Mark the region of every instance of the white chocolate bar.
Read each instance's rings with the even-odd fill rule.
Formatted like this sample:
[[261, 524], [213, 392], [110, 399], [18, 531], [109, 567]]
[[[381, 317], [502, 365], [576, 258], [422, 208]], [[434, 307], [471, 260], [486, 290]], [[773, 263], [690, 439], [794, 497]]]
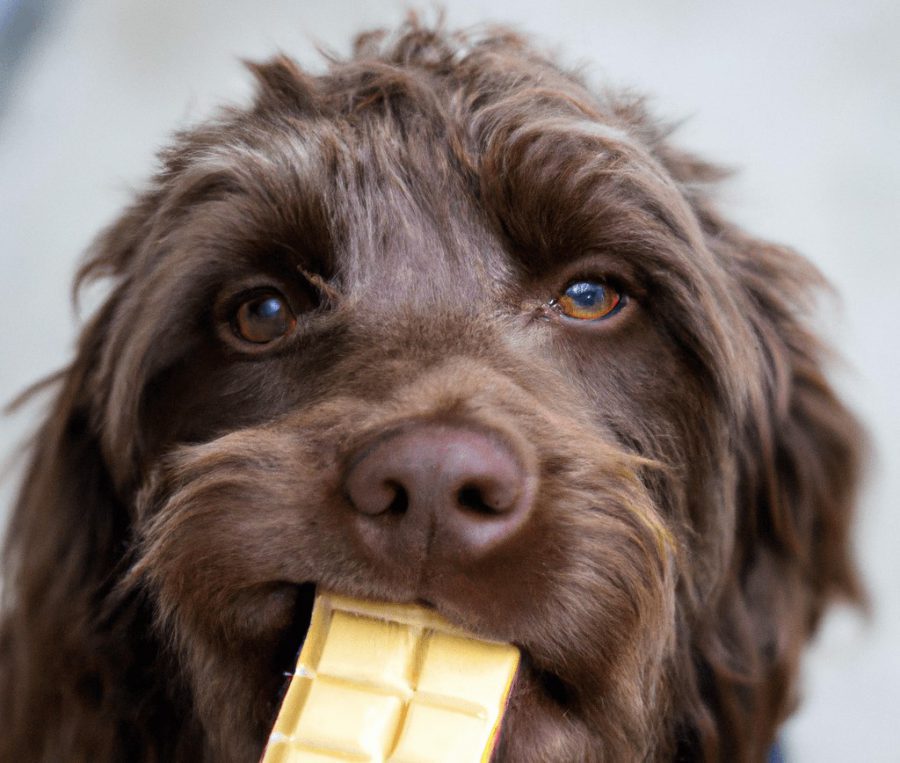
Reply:
[[383, 604], [324, 593], [316, 596], [310, 627], [261, 763], [334, 763], [341, 761], [408, 763], [485, 763], [490, 758], [520, 656], [513, 645], [481, 640], [462, 631], [430, 610], [413, 605]]

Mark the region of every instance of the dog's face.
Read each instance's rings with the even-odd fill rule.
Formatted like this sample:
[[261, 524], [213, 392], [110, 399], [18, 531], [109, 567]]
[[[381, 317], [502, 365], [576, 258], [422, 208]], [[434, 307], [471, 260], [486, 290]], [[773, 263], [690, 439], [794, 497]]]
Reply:
[[85, 396], [115, 492], [129, 508], [131, 569], [118, 589], [145, 596], [209, 751], [218, 759], [250, 759], [259, 754], [308, 621], [314, 587], [380, 600], [426, 603], [476, 634], [517, 644], [524, 653], [496, 757], [497, 761], [640, 760], [678, 754], [761, 756], [789, 705], [797, 654], [831, 592], [854, 589], [844, 547], [849, 486], [804, 485], [853, 472], [852, 424], [817, 374], [814, 345], [795, 314], [808, 272], [792, 254], [746, 239], [716, 216], [701, 186], [711, 169], [672, 150], [636, 104], [598, 98], [509, 37], [484, 41], [464, 54], [418, 30], [378, 57], [369, 51], [315, 79], [281, 59], [255, 69], [261, 87], [254, 107], [181, 136], [154, 185], [106, 235], [87, 272], [114, 272], [120, 283], [83, 340]]

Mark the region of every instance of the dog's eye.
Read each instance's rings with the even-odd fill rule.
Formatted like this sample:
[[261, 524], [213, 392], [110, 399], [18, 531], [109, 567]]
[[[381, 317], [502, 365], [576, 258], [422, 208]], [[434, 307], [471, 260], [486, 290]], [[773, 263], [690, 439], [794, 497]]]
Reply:
[[296, 318], [288, 305], [287, 300], [280, 293], [268, 291], [251, 297], [240, 303], [234, 315], [233, 322], [234, 331], [241, 338], [249, 342], [260, 344], [271, 342], [289, 333], [296, 324]]
[[589, 280], [579, 280], [569, 284], [561, 296], [551, 302], [551, 306], [564, 315], [568, 317], [580, 320], [597, 320], [609, 317], [619, 310], [624, 305], [624, 296], [612, 286], [607, 283]]

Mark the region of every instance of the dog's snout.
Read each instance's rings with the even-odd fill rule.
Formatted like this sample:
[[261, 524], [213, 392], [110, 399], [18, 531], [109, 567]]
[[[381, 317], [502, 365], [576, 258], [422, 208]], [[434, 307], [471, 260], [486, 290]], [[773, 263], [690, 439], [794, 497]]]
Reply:
[[345, 476], [345, 494], [363, 522], [363, 536], [366, 544], [378, 546], [374, 551], [420, 556], [431, 553], [441, 557], [482, 555], [519, 531], [532, 509], [533, 480], [514, 449], [498, 436], [464, 425], [422, 423], [387, 434], [351, 462]]

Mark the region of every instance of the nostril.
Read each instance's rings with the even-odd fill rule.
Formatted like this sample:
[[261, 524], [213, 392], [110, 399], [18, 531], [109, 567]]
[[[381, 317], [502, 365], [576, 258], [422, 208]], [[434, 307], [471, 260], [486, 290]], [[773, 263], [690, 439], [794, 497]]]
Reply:
[[409, 505], [409, 497], [407, 491], [402, 484], [392, 481], [388, 481], [384, 484], [388, 489], [393, 491], [394, 495], [393, 499], [388, 506], [385, 513], [392, 516], [402, 516], [407, 512]]
[[409, 510], [410, 494], [403, 482], [392, 475], [390, 469], [386, 469], [380, 458], [363, 458], [360, 462], [352, 466], [343, 486], [345, 496], [354, 509], [361, 514], [373, 517], [378, 516], [402, 516]]
[[475, 484], [466, 484], [457, 493], [457, 505], [474, 513], [488, 516], [492, 516], [503, 511], [503, 507], [496, 505], [487, 500], [481, 487]]

